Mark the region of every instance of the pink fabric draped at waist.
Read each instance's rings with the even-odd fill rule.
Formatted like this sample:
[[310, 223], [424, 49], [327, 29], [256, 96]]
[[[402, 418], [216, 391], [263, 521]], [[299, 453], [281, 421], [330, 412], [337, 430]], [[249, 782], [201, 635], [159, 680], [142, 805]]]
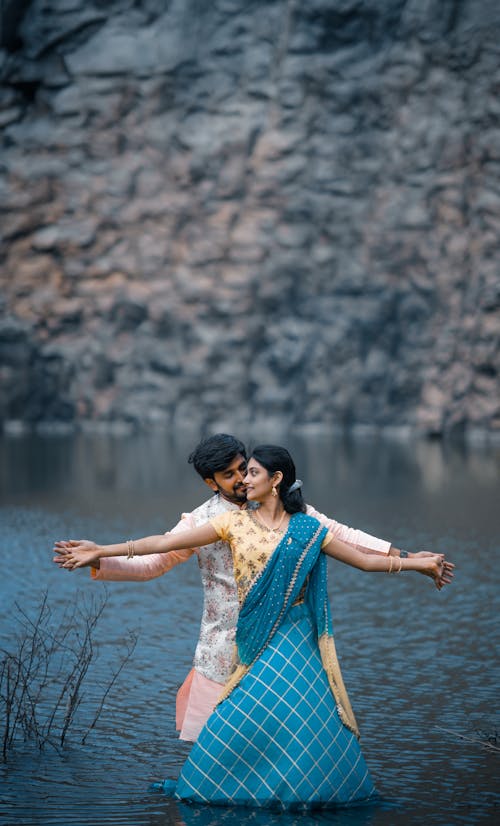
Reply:
[[200, 732], [215, 706], [222, 692], [224, 686], [205, 677], [194, 669], [191, 669], [186, 679], [177, 692], [176, 703], [176, 729], [180, 731], [180, 740], [196, 741]]

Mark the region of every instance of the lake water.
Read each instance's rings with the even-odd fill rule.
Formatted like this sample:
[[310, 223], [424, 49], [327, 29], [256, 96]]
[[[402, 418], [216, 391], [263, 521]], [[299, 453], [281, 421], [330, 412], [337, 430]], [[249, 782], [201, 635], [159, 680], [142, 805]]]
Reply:
[[[500, 540], [500, 449], [478, 450], [436, 443], [394, 443], [313, 438], [284, 440], [294, 455], [307, 500], [331, 516], [407, 548], [442, 550], [457, 564], [454, 583], [439, 593], [428, 579], [412, 573], [394, 577], [361, 573], [331, 560], [329, 584], [336, 640], [347, 686], [361, 728], [363, 750], [382, 798], [378, 805], [298, 817], [261, 812], [182, 806], [148, 790], [150, 781], [177, 775], [190, 746], [177, 740], [174, 717], [174, 693], [190, 667], [201, 614], [201, 589], [195, 560], [150, 583], [92, 583], [88, 571], [64, 572], [51, 563], [53, 540], [70, 537], [108, 541], [166, 531], [181, 514], [205, 500], [207, 490], [185, 460], [192, 443], [155, 434], [125, 438], [91, 435], [72, 437], [9, 437], [0, 441], [0, 512], [3, 573], [0, 588], [0, 643], [5, 649], [15, 645], [20, 609], [31, 618], [46, 591], [54, 622], [81, 600], [107, 592], [107, 603], [95, 637], [100, 651], [88, 677], [80, 715], [63, 750], [37, 749], [32, 743], [20, 743], [0, 767], [0, 821], [6, 824], [143, 826], [218, 826], [235, 823], [251, 826], [335, 825], [483, 824], [500, 822], [498, 773], [500, 753], [498, 708], [498, 575]], [[86, 727], [129, 629], [139, 635], [136, 648], [109, 695], [96, 726], [82, 746], [78, 732]]]

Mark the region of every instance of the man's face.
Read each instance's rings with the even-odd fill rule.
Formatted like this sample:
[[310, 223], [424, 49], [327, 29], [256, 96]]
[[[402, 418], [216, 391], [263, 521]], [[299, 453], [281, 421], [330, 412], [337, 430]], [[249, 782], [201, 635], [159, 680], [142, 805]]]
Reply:
[[226, 468], [215, 473], [213, 479], [208, 478], [204, 480], [214, 492], [218, 492], [223, 498], [232, 503], [240, 505], [246, 503], [246, 487], [243, 482], [245, 476], [247, 471], [247, 460], [239, 453]]

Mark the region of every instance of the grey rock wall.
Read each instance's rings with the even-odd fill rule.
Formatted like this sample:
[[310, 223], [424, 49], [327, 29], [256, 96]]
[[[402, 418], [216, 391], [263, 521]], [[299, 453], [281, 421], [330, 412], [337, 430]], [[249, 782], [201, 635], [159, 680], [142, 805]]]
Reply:
[[211, 0], [110, 0], [36, 0], [2, 6], [0, 207], [1, 213], [0, 418], [3, 422], [147, 424], [240, 430], [249, 426], [347, 427], [475, 436], [500, 435], [500, 283], [498, 264], [500, 217], [500, 5], [492, 0]]

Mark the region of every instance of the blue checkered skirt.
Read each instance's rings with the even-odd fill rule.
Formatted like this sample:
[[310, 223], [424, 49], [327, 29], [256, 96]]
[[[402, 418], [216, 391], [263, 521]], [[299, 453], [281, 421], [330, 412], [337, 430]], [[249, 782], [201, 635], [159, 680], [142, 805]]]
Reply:
[[[296, 810], [332, 807], [368, 799], [375, 796], [375, 790], [356, 737], [340, 720], [319, 652], [315, 628], [307, 605], [293, 607], [263, 653], [227, 698], [219, 704], [208, 720], [189, 756], [175, 785], [175, 797], [180, 800], [218, 805], [238, 805]], [[166, 780], [165, 791], [170, 791]]]

